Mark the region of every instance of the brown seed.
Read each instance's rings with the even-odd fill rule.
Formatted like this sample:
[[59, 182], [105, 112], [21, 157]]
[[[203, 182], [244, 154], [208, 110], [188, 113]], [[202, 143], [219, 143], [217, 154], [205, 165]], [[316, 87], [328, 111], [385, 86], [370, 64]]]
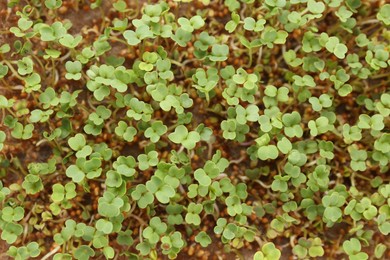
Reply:
[[255, 214], [251, 214], [250, 217], [251, 220], [254, 221], [257, 219], [256, 215]]
[[194, 254], [195, 248], [192, 246], [190, 246], [188, 250], [188, 255], [191, 256]]
[[169, 6], [170, 8], [174, 8], [178, 5], [174, 2], [169, 2]]
[[199, 250], [196, 255], [198, 257], [202, 257], [204, 255], [204, 251], [203, 250]]
[[68, 8], [67, 7], [63, 5], [63, 6], [60, 7], [58, 11], [59, 11], [60, 14], [65, 14], [68, 10]]

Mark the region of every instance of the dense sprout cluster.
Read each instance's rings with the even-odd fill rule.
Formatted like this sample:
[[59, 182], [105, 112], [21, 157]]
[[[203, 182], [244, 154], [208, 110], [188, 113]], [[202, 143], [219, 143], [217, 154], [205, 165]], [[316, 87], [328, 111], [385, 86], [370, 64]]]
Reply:
[[[0, 62], [0, 236], [7, 244], [4, 254], [16, 259], [32, 258], [61, 260], [127, 257], [131, 259], [156, 259], [164, 255], [171, 259], [194, 255], [189, 248], [220, 248], [206, 252], [202, 256], [228, 258], [231, 254], [254, 259], [278, 259], [283, 255], [293, 255], [296, 260], [314, 257], [366, 259], [371, 255], [379, 259], [389, 257], [390, 209], [389, 161], [390, 157], [390, 70], [390, 5], [384, 1], [338, 0], [278, 0], [158, 1], [146, 4], [142, 1], [10, 0], [3, 14], [9, 18], [1, 29]], [[80, 16], [91, 17], [92, 24], [80, 24]]]

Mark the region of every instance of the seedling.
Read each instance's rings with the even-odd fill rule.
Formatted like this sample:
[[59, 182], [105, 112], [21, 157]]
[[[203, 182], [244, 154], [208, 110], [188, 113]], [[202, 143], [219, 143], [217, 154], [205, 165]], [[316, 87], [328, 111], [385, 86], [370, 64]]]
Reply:
[[194, 131], [189, 132], [185, 126], [181, 125], [176, 127], [174, 132], [168, 135], [168, 138], [173, 142], [177, 144], [181, 144], [186, 148], [190, 150], [194, 148], [196, 145], [196, 143], [200, 141], [200, 136], [198, 132]]
[[279, 259], [281, 255], [281, 252], [277, 249], [273, 243], [270, 242], [263, 245], [261, 251], [256, 252], [254, 256], [254, 259], [257, 260], [262, 260], [275, 259]]
[[368, 259], [368, 255], [364, 252], [360, 252], [361, 250], [361, 245], [358, 239], [354, 238], [350, 239], [352, 240], [348, 240], [344, 241], [343, 246], [344, 251], [347, 253], [350, 259]]
[[145, 130], [145, 137], [150, 138], [151, 142], [155, 143], [159, 141], [162, 135], [166, 133], [167, 131], [167, 127], [160, 121], [155, 121], [157, 122], [153, 122], [151, 126]]

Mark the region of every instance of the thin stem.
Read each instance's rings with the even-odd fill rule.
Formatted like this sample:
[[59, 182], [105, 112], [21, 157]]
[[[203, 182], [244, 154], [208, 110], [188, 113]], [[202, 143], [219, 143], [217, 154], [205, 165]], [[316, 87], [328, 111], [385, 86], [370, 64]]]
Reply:
[[12, 71], [13, 75], [22, 81], [24, 81], [24, 78], [20, 76], [16, 70], [15, 70], [10, 62], [6, 60], [4, 60], [4, 61], [11, 71]]
[[125, 44], [127, 47], [128, 43], [126, 41], [119, 38], [115, 36], [111, 35], [109, 39], [115, 41]]
[[249, 61], [247, 67], [250, 68], [252, 66], [253, 58], [252, 48], [249, 48], [249, 54], [248, 52], [249, 57]]
[[42, 257], [41, 260], [45, 260], [48, 259], [58, 251], [60, 251], [58, 250], [62, 247], [60, 246], [58, 246], [56, 247], [45, 255], [45, 256]]

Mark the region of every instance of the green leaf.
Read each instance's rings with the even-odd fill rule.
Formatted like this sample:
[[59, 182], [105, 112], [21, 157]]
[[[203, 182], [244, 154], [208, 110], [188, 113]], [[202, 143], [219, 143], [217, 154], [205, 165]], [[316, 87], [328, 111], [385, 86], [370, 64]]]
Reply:
[[56, 9], [60, 8], [62, 4], [62, 0], [45, 0], [45, 6], [50, 9]]
[[329, 37], [328, 41], [326, 42], [325, 46], [328, 51], [333, 53], [336, 57], [340, 59], [344, 59], [346, 54], [348, 50], [347, 46], [341, 43], [337, 37], [331, 36], [333, 37]]
[[66, 175], [71, 178], [73, 182], [79, 183], [83, 181], [85, 177], [85, 173], [76, 165], [72, 165], [68, 167], [66, 171]]
[[20, 61], [19, 59], [17, 63], [18, 69], [18, 73], [23, 76], [29, 74], [33, 72], [33, 62], [31, 58], [29, 57], [23, 57]]
[[180, 125], [176, 127], [174, 132], [168, 135], [168, 138], [173, 142], [177, 144], [181, 144], [186, 148], [190, 150], [194, 148], [196, 145], [196, 143], [200, 141], [200, 136], [198, 132], [194, 131], [188, 132], [187, 128], [182, 125]]
[[6, 139], [6, 134], [2, 131], [0, 129], [0, 151], [2, 150], [4, 146], [4, 142]]
[[214, 44], [212, 48], [211, 55], [209, 56], [209, 60], [218, 62], [219, 61], [223, 61], [227, 60], [229, 52], [229, 48], [227, 45], [223, 44]]
[[390, 10], [390, 4], [386, 4], [382, 6], [377, 14], [377, 19], [384, 23], [386, 26], [390, 25], [390, 14], [389, 16]]
[[74, 251], [73, 256], [78, 260], [87, 260], [91, 257], [95, 256], [95, 251], [90, 247], [85, 245], [81, 245]]
[[15, 126], [11, 133], [11, 136], [17, 139], [21, 139], [26, 140], [31, 138], [32, 137], [32, 133], [34, 129], [34, 125], [32, 124], [28, 124], [24, 126], [21, 123], [17, 122], [16, 122]]
[[312, 12], [314, 14], [320, 14], [324, 12], [325, 8], [325, 4], [321, 2], [317, 2], [314, 0], [309, 0], [307, 4], [307, 6], [310, 12]]
[[203, 231], [202, 231], [200, 232], [199, 232], [195, 238], [195, 241], [201, 244], [202, 247], [207, 247], [212, 242], [211, 239], [207, 233]]
[[209, 186], [211, 183], [211, 179], [206, 173], [203, 169], [197, 169], [194, 173], [195, 180], [196, 179], [199, 183], [200, 185], [205, 186]]
[[81, 72], [82, 66], [81, 62], [77, 61], [71, 62], [73, 61], [67, 61], [65, 64], [65, 65], [67, 72], [65, 75], [65, 78], [69, 80], [79, 80], [81, 77]]
[[99, 219], [96, 223], [96, 229], [99, 231], [103, 232], [105, 234], [109, 234], [111, 233], [113, 229], [113, 225], [110, 221], [103, 219]]
[[267, 260], [276, 259], [276, 260], [280, 259], [281, 255], [281, 253], [275, 246], [272, 242], [266, 242], [262, 247], [261, 251], [256, 252], [253, 259], [256, 260]]

